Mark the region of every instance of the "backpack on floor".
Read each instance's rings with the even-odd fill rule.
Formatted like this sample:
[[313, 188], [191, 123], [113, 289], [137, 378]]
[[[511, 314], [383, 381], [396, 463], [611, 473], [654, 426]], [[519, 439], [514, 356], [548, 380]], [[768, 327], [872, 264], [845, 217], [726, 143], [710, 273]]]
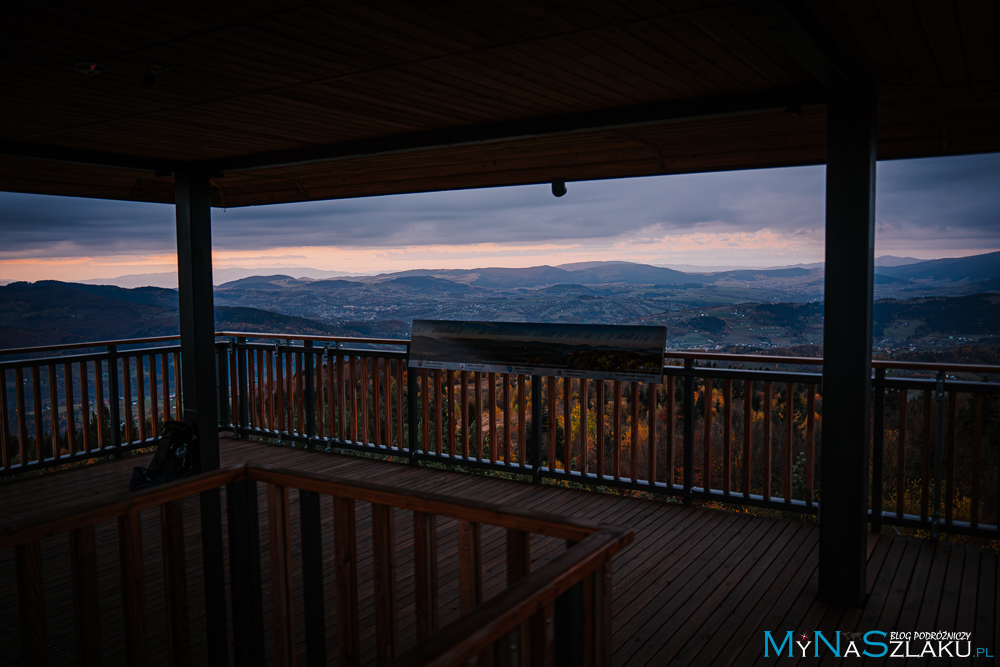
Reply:
[[177, 421], [168, 421], [163, 424], [163, 433], [158, 444], [153, 458], [148, 467], [134, 467], [128, 490], [135, 491], [182, 478], [191, 475], [197, 441], [193, 424]]

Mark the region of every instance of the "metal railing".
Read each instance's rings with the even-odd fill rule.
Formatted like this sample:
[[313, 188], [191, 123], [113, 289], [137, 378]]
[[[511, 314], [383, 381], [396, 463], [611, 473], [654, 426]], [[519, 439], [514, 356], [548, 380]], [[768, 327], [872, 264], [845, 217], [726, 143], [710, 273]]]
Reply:
[[[686, 502], [712, 501], [815, 514], [819, 500], [822, 399], [821, 359], [670, 351], [660, 384], [408, 368], [406, 340], [308, 337], [220, 331], [216, 345], [220, 426], [242, 437], [261, 437], [297, 446], [368, 451], [402, 458], [677, 497]], [[1000, 367], [877, 361], [874, 365], [870, 512], [873, 527], [889, 524], [995, 537], [1000, 504]], [[177, 346], [161, 346], [165, 339], [103, 342], [100, 352], [53, 357], [40, 355], [67, 352], [66, 346], [17, 351], [31, 358], [1, 362], [3, 475], [139, 446], [157, 437], [160, 421], [181, 413], [168, 388], [179, 387]]]

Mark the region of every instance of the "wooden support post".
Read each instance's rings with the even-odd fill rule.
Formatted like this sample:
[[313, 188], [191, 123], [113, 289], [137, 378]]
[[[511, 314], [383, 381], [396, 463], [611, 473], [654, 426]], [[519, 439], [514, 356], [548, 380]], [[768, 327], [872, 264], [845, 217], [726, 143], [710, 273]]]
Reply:
[[259, 528], [257, 482], [248, 480], [231, 483], [226, 489], [229, 533], [230, 587], [232, 607], [233, 646], [236, 664], [263, 667], [265, 654]]
[[818, 599], [848, 606], [862, 606], [865, 600], [870, 419], [871, 405], [871, 362], [875, 181], [875, 102], [872, 90], [860, 85], [831, 88], [827, 110], [826, 230], [824, 343], [821, 490]]
[[179, 313], [183, 369], [174, 369], [181, 372], [183, 398], [177, 397], [183, 406], [183, 421], [197, 424], [199, 443], [198, 467], [201, 472], [220, 468], [216, 390], [214, 307], [212, 273], [210, 192], [209, 175], [202, 167], [193, 166], [177, 171], [175, 175], [175, 195], [178, 271]]

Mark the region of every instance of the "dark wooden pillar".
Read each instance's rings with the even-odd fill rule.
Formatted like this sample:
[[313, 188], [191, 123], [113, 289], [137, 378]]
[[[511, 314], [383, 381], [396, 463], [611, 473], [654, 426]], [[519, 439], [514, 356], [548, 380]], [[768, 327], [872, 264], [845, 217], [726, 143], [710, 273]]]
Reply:
[[216, 387], [216, 374], [211, 242], [210, 186], [207, 172], [202, 167], [192, 166], [177, 171], [175, 177], [175, 199], [178, 263], [179, 309], [182, 361], [183, 420], [197, 424], [200, 449], [199, 465], [201, 471], [217, 469], [220, 465]]
[[819, 599], [849, 606], [863, 606], [865, 599], [865, 584], [869, 461], [875, 181], [875, 105], [873, 91], [860, 86], [831, 89], [828, 107], [827, 136], [825, 298], [820, 526]]

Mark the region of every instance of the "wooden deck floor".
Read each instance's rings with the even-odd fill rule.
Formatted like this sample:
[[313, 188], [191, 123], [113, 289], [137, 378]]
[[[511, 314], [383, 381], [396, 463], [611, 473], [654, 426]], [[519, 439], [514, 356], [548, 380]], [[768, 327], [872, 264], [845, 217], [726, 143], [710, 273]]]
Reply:
[[[614, 662], [620, 665], [716, 665], [791, 664], [789, 657], [764, 659], [764, 633], [806, 632], [925, 631], [945, 630], [972, 632], [972, 647], [984, 647], [994, 656], [1000, 640], [997, 611], [999, 566], [995, 552], [953, 542], [931, 542], [883, 533], [870, 539], [868, 578], [870, 598], [865, 609], [847, 609], [815, 602], [818, 531], [814, 524], [531, 484], [387, 462], [230, 440], [223, 440], [223, 465], [252, 462], [387, 484], [400, 489], [423, 490], [631, 526], [635, 532], [634, 543], [614, 561]], [[122, 460], [0, 485], [0, 522], [4, 523], [54, 510], [69, 510], [83, 499], [110, 499], [124, 494], [131, 468], [149, 457]], [[53, 664], [73, 664], [74, 644], [69, 575], [50, 565], [66, 557], [65, 539], [51, 538], [44, 543], [49, 655]], [[98, 527], [98, 548], [101, 555], [102, 637], [108, 665], [123, 662], [114, 525]], [[150, 653], [154, 663], [166, 663], [166, 647], [155, 599], [162, 599], [162, 576], [159, 569], [158, 516], [143, 516], [147, 593], [150, 597], [149, 622]], [[18, 621], [12, 553], [0, 555], [0, 664], [19, 664]], [[198, 594], [199, 571], [197, 504], [188, 506], [189, 582], [191, 589], [192, 645], [204, 646], [203, 611]], [[454, 536], [445, 522], [439, 535], [443, 624], [457, 615], [457, 589], [445, 573], [454, 570]], [[502, 561], [502, 535], [483, 534], [487, 594], [499, 588], [504, 570], [488, 563]], [[412, 593], [401, 583], [400, 605], [403, 618], [412, 608]], [[533, 558], [543, 559], [559, 545], [533, 543]], [[400, 541], [400, 579], [405, 582], [406, 540]], [[412, 624], [401, 623], [402, 642], [412, 641]], [[366, 516], [359, 514], [358, 525], [362, 553]], [[364, 577], [365, 563], [360, 562], [358, 578]]]

